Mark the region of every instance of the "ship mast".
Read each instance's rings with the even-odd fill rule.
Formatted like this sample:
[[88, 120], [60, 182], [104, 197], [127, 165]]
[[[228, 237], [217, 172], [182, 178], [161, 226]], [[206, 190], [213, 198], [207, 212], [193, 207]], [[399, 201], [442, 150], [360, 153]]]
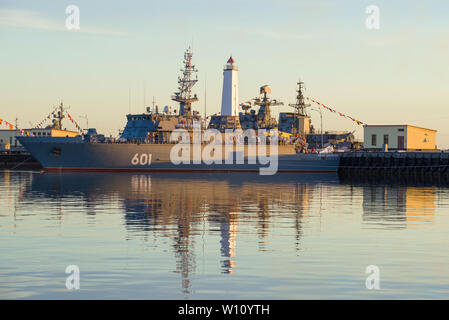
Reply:
[[53, 128], [56, 129], [62, 130], [62, 121], [65, 117], [64, 112], [63, 102], [61, 100], [61, 102], [58, 108], [59, 108], [59, 111], [54, 115], [53, 124]]
[[192, 97], [192, 88], [198, 80], [197, 74], [198, 70], [191, 63], [193, 53], [190, 48], [185, 51], [184, 57], [184, 68], [180, 70], [182, 74], [178, 79], [179, 91], [174, 93], [172, 100], [180, 103], [179, 115], [192, 116], [192, 111], [191, 107], [192, 103], [198, 101], [197, 95], [195, 93]]
[[302, 81], [298, 81], [297, 83], [298, 87], [296, 91], [297, 93], [296, 99], [296, 103], [294, 104], [289, 104], [289, 106], [295, 108], [295, 112], [297, 115], [309, 117], [308, 116], [306, 109], [308, 107], [310, 107], [310, 104], [305, 104], [304, 99], [303, 93], [302, 92], [304, 83]]

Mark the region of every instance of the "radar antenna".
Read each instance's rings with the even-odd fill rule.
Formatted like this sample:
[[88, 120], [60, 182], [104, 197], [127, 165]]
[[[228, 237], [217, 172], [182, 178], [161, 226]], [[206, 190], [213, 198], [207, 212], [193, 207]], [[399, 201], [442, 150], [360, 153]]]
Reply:
[[259, 128], [264, 128], [269, 129], [274, 128], [276, 124], [274, 119], [272, 119], [270, 106], [276, 106], [283, 105], [283, 103], [275, 99], [270, 99], [267, 95], [272, 92], [268, 85], [265, 85], [260, 88], [261, 97], [254, 98], [254, 105], [258, 105], [260, 107], [259, 109], [258, 116]]

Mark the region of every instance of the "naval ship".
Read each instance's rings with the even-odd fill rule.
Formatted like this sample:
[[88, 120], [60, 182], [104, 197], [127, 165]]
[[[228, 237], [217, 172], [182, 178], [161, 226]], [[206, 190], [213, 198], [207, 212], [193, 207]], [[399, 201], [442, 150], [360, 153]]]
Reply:
[[[178, 79], [178, 90], [170, 98], [179, 104], [179, 109], [173, 111], [166, 107], [162, 110], [147, 108], [146, 113], [126, 115], [127, 123], [118, 139], [109, 139], [97, 133], [95, 129], [88, 129], [87, 133], [75, 137], [19, 136], [19, 141], [43, 167], [47, 171], [165, 171], [169, 172], [190, 171], [220, 171], [257, 172], [271, 175], [279, 172], [328, 173], [337, 171], [340, 157], [336, 154], [310, 154], [304, 153], [303, 145], [300, 139], [279, 139], [276, 122], [271, 119], [269, 106], [278, 103], [268, 98], [270, 90], [267, 86], [261, 87], [261, 97], [255, 99], [255, 104], [260, 106], [258, 115], [253, 113], [225, 114], [211, 116], [208, 127], [198, 111], [192, 110], [192, 104], [200, 99], [192, 91], [198, 80], [197, 74], [198, 70], [192, 62], [192, 52], [189, 48], [184, 54], [182, 74]], [[231, 56], [224, 68], [223, 104], [231, 104], [237, 105], [237, 96], [232, 92], [233, 101], [225, 97], [227, 90], [237, 90], [236, 85], [230, 86], [226, 85], [230, 71], [234, 72], [237, 66]], [[204, 139], [206, 134], [210, 135], [211, 130], [219, 134], [212, 139]], [[230, 129], [234, 134], [228, 135]], [[225, 141], [230, 136], [232, 140]]]

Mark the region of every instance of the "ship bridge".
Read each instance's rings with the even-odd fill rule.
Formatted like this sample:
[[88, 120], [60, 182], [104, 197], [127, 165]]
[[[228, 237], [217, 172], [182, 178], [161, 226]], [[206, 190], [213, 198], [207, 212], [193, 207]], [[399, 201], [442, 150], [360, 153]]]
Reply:
[[148, 136], [148, 132], [152, 131], [156, 131], [159, 124], [159, 122], [155, 122], [151, 114], [127, 114], [127, 123], [122, 134], [121, 133], [120, 139], [125, 139], [129, 141], [139, 141], [139, 140], [143, 142]]

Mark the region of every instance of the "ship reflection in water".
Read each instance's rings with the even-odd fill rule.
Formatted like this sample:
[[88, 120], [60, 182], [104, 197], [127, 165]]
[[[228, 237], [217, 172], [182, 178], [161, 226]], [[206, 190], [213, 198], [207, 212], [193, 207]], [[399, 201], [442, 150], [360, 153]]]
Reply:
[[[57, 173], [1, 172], [0, 183], [3, 205], [0, 211], [0, 239], [2, 244], [0, 277], [9, 279], [0, 289], [0, 297], [75, 298], [299, 298], [346, 298], [437, 297], [442, 292], [449, 294], [447, 272], [449, 260], [446, 232], [449, 222], [447, 207], [449, 203], [446, 186], [441, 183], [430, 183], [339, 178], [335, 175], [298, 175], [280, 174], [270, 177], [253, 174], [161, 174]], [[389, 266], [382, 275], [383, 292], [377, 294], [365, 288], [365, 267], [372, 264]], [[71, 294], [64, 287], [65, 265], [78, 264], [82, 272], [81, 285], [83, 290]], [[402, 274], [403, 269], [419, 272], [412, 277]], [[58, 283], [56, 276], [63, 277]]]
[[270, 218], [270, 211], [279, 210], [281, 206], [287, 206], [296, 214], [295, 225], [296, 241], [298, 241], [301, 230], [300, 218], [307, 207], [310, 188], [318, 188], [320, 183], [336, 183], [339, 177], [327, 174], [310, 176], [300, 179], [290, 178], [286, 176], [270, 179], [250, 173], [221, 175], [213, 174], [198, 175], [158, 174], [147, 175], [143, 174], [117, 174], [99, 173], [75, 174], [67, 173], [61, 174], [47, 173], [36, 177], [32, 183], [31, 189], [34, 197], [53, 197], [61, 201], [65, 198], [81, 193], [88, 208], [94, 208], [96, 203], [101, 205], [106, 195], [114, 195], [122, 202], [124, 211], [124, 224], [127, 231], [127, 239], [143, 236], [149, 242], [149, 236], [170, 238], [176, 258], [176, 272], [181, 274], [183, 292], [189, 293], [190, 283], [189, 276], [195, 269], [195, 253], [196, 239], [204, 225], [220, 236], [221, 273], [232, 273], [235, 266], [236, 242], [239, 220], [245, 220], [245, 224], [250, 223], [259, 239], [258, 246], [261, 251], [266, 250], [265, 240], [269, 232]]

